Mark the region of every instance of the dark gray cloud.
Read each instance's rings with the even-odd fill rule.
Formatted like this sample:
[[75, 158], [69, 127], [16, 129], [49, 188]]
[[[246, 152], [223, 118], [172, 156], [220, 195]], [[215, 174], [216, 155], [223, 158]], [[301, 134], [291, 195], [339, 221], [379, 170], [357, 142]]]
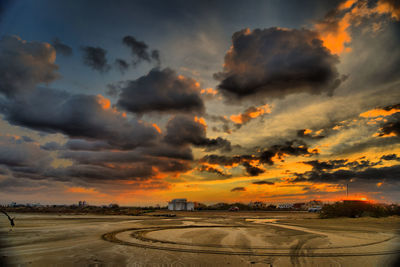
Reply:
[[4, 114], [4, 118], [12, 124], [18, 125], [45, 132], [54, 133], [62, 133], [74, 138], [82, 138], [90, 140], [101, 140], [106, 142], [110, 145], [123, 149], [128, 149], [143, 145], [147, 145], [154, 141], [158, 135], [157, 131], [150, 125], [146, 125], [134, 119], [130, 120], [113, 111], [111, 108], [106, 109], [102, 107], [98, 96], [78, 94], [80, 95], [72, 95], [64, 91], [60, 91], [44, 88], [37, 88], [34, 92], [28, 93], [15, 100], [10, 100], [0, 104], [0, 112]]
[[121, 81], [120, 82], [112, 83], [108, 84], [105, 92], [107, 96], [117, 97], [121, 90], [121, 88], [126, 87], [125, 82]]
[[218, 132], [222, 132], [230, 134], [232, 133], [231, 121], [224, 116], [206, 114], [205, 117], [210, 120], [214, 122], [221, 122], [222, 124], [223, 125], [219, 128], [214, 126], [212, 129], [213, 131]]
[[64, 56], [71, 56], [73, 53], [73, 51], [71, 47], [61, 42], [62, 41], [58, 38], [54, 38], [52, 42], [53, 47], [56, 49], [58, 55], [59, 54], [60, 54]]
[[334, 160], [322, 161], [316, 160], [304, 162], [302, 162], [313, 167], [314, 170], [322, 171], [323, 170], [330, 170], [342, 167], [345, 167], [348, 162], [349, 161], [345, 159], [342, 159], [338, 160]]
[[221, 81], [217, 88], [227, 97], [237, 99], [257, 96], [274, 97], [283, 97], [289, 94], [304, 92], [315, 94], [326, 92], [330, 95], [341, 82], [336, 66], [339, 61], [338, 57], [324, 47], [316, 32], [304, 29], [291, 29], [269, 28], [264, 30], [258, 29], [251, 31], [246, 29], [234, 33], [232, 37], [232, 46], [225, 56], [224, 70], [214, 75], [217, 80]]
[[34, 176], [38, 173], [43, 172], [48, 165], [53, 161], [49, 154], [45, 151], [41, 150], [39, 146], [35, 143], [31, 142], [19, 142], [12, 138], [8, 137], [0, 136], [0, 166], [6, 169], [11, 173], [15, 173], [21, 176], [25, 174], [30, 176]]
[[251, 184], [260, 185], [274, 185], [275, 183], [274, 182], [266, 181], [256, 181]]
[[152, 50], [151, 53], [151, 58], [155, 61], [158, 66], [162, 65], [161, 64], [160, 54], [158, 50]]
[[246, 191], [246, 188], [244, 187], [236, 187], [232, 189], [231, 188], [231, 192], [235, 192]]
[[202, 165], [198, 167], [197, 170], [201, 172], [206, 172], [216, 174], [219, 176], [223, 177], [228, 178], [232, 177], [232, 175], [225, 172], [219, 169], [213, 168], [215, 167], [204, 165]]
[[191, 112], [202, 113], [204, 110], [204, 104], [199, 95], [200, 89], [196, 81], [190, 78], [185, 78], [176, 74], [176, 72], [168, 68], [161, 70], [156, 68], [151, 70], [148, 74], [133, 81], [127, 82], [126, 86], [121, 89], [117, 106], [128, 111], [136, 113], [154, 112]]
[[400, 157], [395, 154], [387, 154], [389, 155], [385, 155], [381, 157], [381, 160], [395, 160], [400, 161]]
[[48, 142], [43, 145], [40, 146], [41, 149], [49, 151], [55, 151], [63, 149], [63, 146], [56, 142], [52, 141], [53, 142]]
[[20, 138], [22, 138], [24, 142], [35, 142], [35, 140], [27, 136], [23, 136]]
[[12, 97], [17, 94], [33, 90], [37, 84], [52, 82], [60, 76], [57, 72], [58, 66], [54, 64], [56, 53], [53, 47], [49, 44], [37, 42], [26, 42], [15, 36], [3, 36], [0, 40], [0, 92], [8, 97]]
[[248, 162], [244, 162], [243, 161], [242, 166], [245, 167], [247, 173], [251, 176], [258, 176], [258, 175], [263, 173], [266, 171], [256, 166], [252, 165]]
[[389, 111], [393, 110], [394, 109], [400, 109], [400, 104], [393, 104], [395, 105], [391, 105], [383, 107], [384, 110]]
[[[62, 158], [71, 160], [75, 163], [70, 169], [64, 170], [58, 175], [68, 175], [75, 177], [77, 174], [74, 169], [78, 166], [78, 173], [80, 173], [79, 168], [84, 172], [77, 177], [88, 179], [99, 179], [95, 176], [103, 177], [105, 173], [97, 173], [98, 170], [104, 170], [108, 173], [116, 173], [106, 178], [109, 180], [138, 178], [145, 180], [150, 179], [159, 172], [166, 173], [175, 173], [188, 171], [191, 167], [191, 159], [180, 159], [181, 155], [175, 154], [171, 151], [169, 154], [164, 151], [163, 156], [158, 156], [145, 149], [140, 149], [135, 150], [123, 151], [112, 151], [108, 150], [98, 151], [92, 150], [94, 151], [63, 151], [60, 156]], [[90, 170], [90, 174], [88, 175], [82, 170]]]
[[305, 164], [310, 165], [313, 167], [313, 171], [319, 172], [321, 171], [332, 170], [337, 169], [343, 167], [347, 167], [353, 170], [358, 170], [363, 169], [367, 167], [372, 167], [380, 164], [381, 162], [380, 161], [376, 162], [372, 162], [368, 160], [363, 159], [355, 161], [349, 161], [346, 159], [338, 159], [340, 160], [335, 160], [321, 161], [317, 160], [302, 162]]
[[113, 148], [110, 144], [105, 141], [90, 141], [78, 139], [71, 139], [66, 142], [64, 146], [66, 149], [73, 150], [78, 150], [95, 151], [99, 151]]
[[116, 59], [115, 62], [116, 67], [123, 75], [129, 68], [129, 62], [128, 64], [125, 60], [121, 59]]
[[397, 136], [400, 136], [400, 121], [395, 121], [397, 122], [389, 122], [384, 124], [381, 129], [381, 133], [380, 136], [390, 135], [393, 134]]
[[231, 151], [231, 143], [227, 140], [219, 137], [212, 139], [206, 137], [206, 128], [204, 125], [190, 117], [182, 115], [178, 115], [169, 121], [166, 127], [167, 129], [167, 133], [165, 136], [165, 142], [172, 145], [181, 146], [189, 145], [190, 144], [199, 147], [203, 147], [207, 151], [212, 151], [218, 149], [222, 151]]
[[378, 167], [371, 167], [359, 170], [337, 170], [332, 172], [322, 171], [312, 171], [306, 172], [302, 174], [296, 174], [293, 182], [305, 182], [303, 181], [312, 182], [337, 183], [351, 181], [351, 179], [355, 179], [363, 181], [381, 181], [385, 180], [392, 181], [399, 181], [400, 173], [400, 165], [395, 165], [393, 166], [376, 168]]
[[[382, 137], [382, 136], [386, 138], [392, 136], [399, 137], [400, 135], [400, 112], [396, 112], [387, 118], [383, 124], [381, 126], [380, 131], [381, 132], [377, 135]], [[399, 108], [399, 104], [395, 105], [393, 105], [383, 108], [384, 110], [389, 111]]]
[[[8, 68], [8, 77], [21, 77], [7, 81], [10, 86], [18, 89], [6, 94], [6, 98], [0, 98], [0, 113], [4, 115], [4, 119], [10, 123], [46, 133], [62, 133], [71, 138], [64, 144], [49, 142], [41, 146], [28, 137], [10, 137], [5, 141], [0, 140], [0, 167], [12, 179], [55, 180], [66, 182], [83, 183], [107, 183], [111, 181], [124, 180], [136, 181], [143, 184], [143, 189], [157, 187], [168, 186], [167, 182], [158, 182], [155, 176], [160, 173], [169, 173], [175, 175], [190, 169], [193, 157], [190, 145], [177, 146], [166, 143], [161, 136], [153, 126], [137, 120], [128, 118], [110, 106], [109, 102], [100, 95], [72, 94], [66, 91], [40, 87], [37, 85], [47, 80], [34, 76], [40, 74], [47, 78], [46, 71], [53, 75], [54, 69], [45, 65], [55, 59], [55, 50], [48, 45], [36, 44], [24, 42], [11, 36], [7, 41], [17, 45], [12, 47], [7, 43], [2, 45], [3, 53], [7, 48], [10, 52], [5, 53], [11, 62], [17, 61], [20, 66]], [[51, 165], [55, 155], [50, 151], [57, 151], [56, 158], [67, 159], [72, 162], [72, 166], [55, 168]], [[36, 62], [35, 56], [38, 50], [45, 55]], [[24, 69], [28, 70], [27, 75], [20, 75], [19, 71]], [[25, 58], [31, 58], [35, 60], [18, 60], [21, 55]]]
[[111, 69], [111, 66], [107, 63], [107, 59], [106, 56], [107, 52], [104, 48], [99, 47], [86, 46], [81, 48], [83, 53], [83, 60], [84, 64], [102, 73], [107, 72]]
[[122, 41], [124, 45], [128, 46], [131, 50], [131, 52], [134, 57], [133, 64], [134, 66], [141, 62], [141, 61], [145, 61], [149, 62], [154, 61], [158, 65], [160, 65], [160, 57], [159, 52], [158, 50], [154, 50], [150, 51], [148, 46], [145, 42], [136, 40], [136, 38], [128, 35], [124, 37]]
[[310, 156], [319, 152], [309, 149], [306, 143], [298, 140], [292, 140], [280, 144], [274, 145], [257, 153], [253, 153], [259, 155], [238, 155], [230, 157], [226, 156], [216, 155], [206, 155], [199, 161], [212, 164], [216, 164], [224, 166], [232, 166], [236, 164], [242, 165], [245, 169], [248, 175], [253, 176], [257, 176], [265, 171], [261, 168], [254, 165], [253, 161], [258, 161], [260, 165], [266, 164], [267, 165], [273, 165], [274, 163], [273, 159], [277, 159], [283, 162], [286, 155], [291, 155], [295, 156], [306, 155]]
[[272, 165], [274, 163], [272, 159], [274, 157], [282, 158], [281, 161], [285, 155], [294, 155], [292, 156], [309, 155], [318, 154], [318, 151], [314, 150], [310, 150], [306, 143], [303, 142], [299, 140], [292, 140], [284, 143], [271, 146], [266, 150], [263, 151], [259, 157], [260, 162], [265, 164]]
[[[67, 145], [60, 145], [56, 143], [48, 143], [40, 147], [35, 143], [18, 142], [13, 138], [0, 136], [0, 165], [2, 173], [15, 180], [16, 184], [20, 179], [43, 180], [54, 180], [66, 182], [83, 183], [107, 183], [113, 181], [126, 180], [149, 183], [155, 182], [157, 179], [153, 178], [160, 172], [173, 174], [188, 171], [191, 167], [192, 158], [184, 159], [182, 155], [177, 152], [177, 148], [170, 147], [170, 153], [168, 154], [165, 148], [161, 155], [157, 155], [150, 149], [144, 147], [129, 151], [99, 150], [87, 147], [90, 142], [94, 147], [96, 143], [83, 140], [75, 140]], [[72, 161], [72, 166], [54, 168], [50, 165], [54, 159], [47, 150], [58, 151], [59, 158]], [[69, 148], [77, 149], [93, 149], [91, 150], [69, 150]]]
[[312, 166], [312, 170], [301, 174], [297, 173], [294, 174], [294, 182], [301, 182], [305, 181], [314, 182], [319, 182], [334, 183], [347, 182], [354, 179], [377, 181], [385, 180], [398, 181], [400, 170], [400, 165], [396, 165], [388, 167], [378, 167], [382, 164], [382, 160], [399, 160], [395, 154], [381, 156], [381, 160], [374, 162], [360, 158], [359, 160], [351, 161], [344, 159], [321, 161], [316, 160], [312, 161], [302, 162]]

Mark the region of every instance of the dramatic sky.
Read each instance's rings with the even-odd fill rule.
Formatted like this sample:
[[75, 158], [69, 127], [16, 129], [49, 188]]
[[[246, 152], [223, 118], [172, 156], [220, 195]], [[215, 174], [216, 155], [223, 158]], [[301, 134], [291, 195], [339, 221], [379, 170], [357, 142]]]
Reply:
[[332, 201], [345, 198], [348, 183], [350, 198], [365, 198], [380, 202], [400, 202], [400, 0], [293, 1], [106, 1], [0, 0], [0, 203], [16, 202], [69, 203], [85, 200], [93, 204], [151, 205], [182, 197], [205, 203], [263, 201], [268, 203], [299, 202], [314, 199]]

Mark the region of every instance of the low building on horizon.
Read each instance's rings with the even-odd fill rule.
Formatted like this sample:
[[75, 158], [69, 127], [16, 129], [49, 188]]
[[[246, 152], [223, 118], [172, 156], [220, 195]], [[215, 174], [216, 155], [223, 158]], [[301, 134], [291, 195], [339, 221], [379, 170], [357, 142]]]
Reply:
[[177, 211], [193, 211], [194, 209], [194, 202], [187, 202], [187, 199], [185, 198], [181, 198], [183, 199], [174, 199], [169, 202], [168, 203], [168, 210]]
[[293, 208], [293, 204], [291, 203], [283, 203], [278, 205], [278, 209], [289, 209]]
[[84, 207], [88, 206], [88, 203], [85, 201], [79, 201], [78, 204], [79, 207]]
[[300, 203], [294, 203], [293, 205], [293, 209], [300, 210], [305, 210], [306, 206], [306, 203], [302, 203], [304, 202]]
[[249, 207], [253, 209], [262, 209], [266, 207], [266, 204], [264, 202], [260, 201], [254, 201], [256, 202], [251, 202], [249, 203]]

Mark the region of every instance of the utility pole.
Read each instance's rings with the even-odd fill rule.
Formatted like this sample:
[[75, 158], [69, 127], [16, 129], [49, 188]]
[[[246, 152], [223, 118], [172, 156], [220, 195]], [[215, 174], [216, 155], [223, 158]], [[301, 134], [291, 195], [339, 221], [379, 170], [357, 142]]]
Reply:
[[347, 182], [346, 189], [346, 197], [348, 200], [348, 184]]

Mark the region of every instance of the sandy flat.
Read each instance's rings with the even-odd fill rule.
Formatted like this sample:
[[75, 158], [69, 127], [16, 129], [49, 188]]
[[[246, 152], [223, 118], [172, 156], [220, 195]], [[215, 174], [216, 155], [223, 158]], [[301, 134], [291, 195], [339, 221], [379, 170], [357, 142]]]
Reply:
[[6, 218], [0, 219], [0, 255], [2, 262], [10, 266], [151, 266], [162, 264], [181, 266], [193, 265], [219, 266], [390, 266], [396, 259], [395, 252], [400, 249], [400, 240], [397, 234], [400, 228], [400, 217], [393, 217], [376, 219], [372, 218], [342, 219], [319, 219], [313, 214], [304, 213], [244, 212], [231, 213], [227, 212], [180, 212], [173, 218], [142, 216], [58, 215], [44, 214], [16, 214], [16, 226], [11, 232]]

